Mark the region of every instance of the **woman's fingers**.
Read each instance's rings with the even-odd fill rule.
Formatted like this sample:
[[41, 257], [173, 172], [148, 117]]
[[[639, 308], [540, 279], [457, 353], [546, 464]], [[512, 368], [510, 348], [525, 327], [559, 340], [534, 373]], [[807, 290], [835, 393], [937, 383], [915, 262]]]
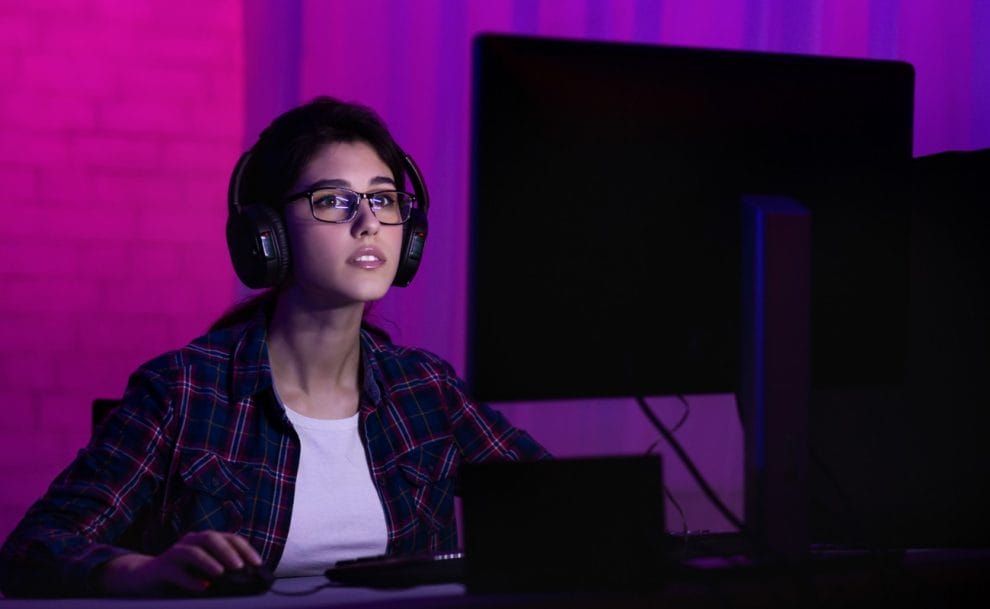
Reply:
[[209, 585], [212, 579], [220, 576], [226, 571], [242, 568], [245, 564], [260, 565], [262, 559], [246, 539], [236, 534], [213, 531], [201, 531], [186, 534], [159, 556], [153, 557], [136, 554], [125, 555], [110, 562], [102, 575], [101, 584], [104, 590], [112, 594], [151, 594], [176, 588], [188, 592], [203, 592]]
[[208, 577], [216, 577], [222, 574], [228, 566], [212, 547], [204, 544], [202, 539], [188, 540], [184, 538], [175, 544], [160, 557], [170, 565], [175, 565], [181, 570], [187, 570]]
[[[190, 556], [197, 563], [192, 566], [197, 566], [201, 564], [205, 567], [204, 572], [213, 576], [217, 576], [227, 569], [235, 570], [244, 567], [245, 559], [241, 554], [242, 550], [235, 540], [239, 537], [232, 534], [213, 531], [204, 531], [185, 535], [180, 541], [180, 544], [200, 550]], [[204, 556], [200, 552], [205, 553], [210, 560], [203, 560]]]
[[260, 556], [245, 538], [233, 533], [223, 533], [212, 531], [202, 532], [202, 546], [206, 549], [226, 567], [236, 569], [242, 568], [245, 564], [260, 565], [262, 561]]
[[261, 565], [262, 561], [261, 557], [245, 538], [235, 534], [226, 534], [228, 539], [239, 553], [242, 559], [247, 563], [256, 566]]

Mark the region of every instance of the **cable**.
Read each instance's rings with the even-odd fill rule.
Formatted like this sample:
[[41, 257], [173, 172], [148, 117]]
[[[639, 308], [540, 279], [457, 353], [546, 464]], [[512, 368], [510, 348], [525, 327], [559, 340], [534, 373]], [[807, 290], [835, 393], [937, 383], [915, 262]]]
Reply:
[[[678, 502], [665, 483], [662, 488], [666, 496], [679, 514], [682, 524], [682, 534], [685, 541], [684, 548], [685, 554], [687, 549], [688, 525], [686, 515]], [[680, 418], [670, 431], [673, 435], [684, 423], [690, 413], [690, 407], [688, 402], [682, 394], [677, 396], [684, 407]], [[645, 455], [650, 455], [661, 440], [660, 437], [647, 448]]]
[[665, 494], [677, 511], [680, 516], [682, 523], [682, 533], [686, 538], [688, 534], [688, 526], [686, 520], [686, 516], [683, 510], [667, 486], [663, 484], [663, 490]]
[[[684, 423], [690, 413], [690, 406], [687, 400], [682, 394], [678, 394], [677, 397], [684, 407], [680, 418], [670, 431], [672, 434], [677, 432]], [[653, 450], [659, 443], [662, 438], [659, 438], [649, 446], [646, 452], [647, 455], [651, 454]]]
[[281, 590], [278, 589], [273, 586], [268, 590], [272, 594], [282, 596], [292, 596], [296, 597], [301, 596], [306, 596], [314, 594], [319, 591], [329, 587], [341, 587], [341, 585], [335, 582], [329, 581], [323, 584], [318, 585], [308, 589], [295, 591]]
[[740, 532], [744, 532], [746, 528], [741, 519], [731, 512], [713, 491], [679, 443], [650, 408], [643, 396], [636, 396], [637, 403], [650, 421], [673, 449], [706, 496], [721, 514]]
[[670, 429], [671, 433], [676, 433], [679, 429], [686, 421], [690, 413], [690, 407], [689, 403], [683, 394], [679, 394], [675, 397], [681, 402], [684, 407], [681, 417], [671, 430]]

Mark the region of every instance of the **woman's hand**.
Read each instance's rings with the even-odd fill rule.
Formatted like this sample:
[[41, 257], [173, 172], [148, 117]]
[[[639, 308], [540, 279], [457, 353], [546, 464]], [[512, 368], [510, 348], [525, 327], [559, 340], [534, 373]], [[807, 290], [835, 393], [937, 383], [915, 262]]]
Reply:
[[161, 554], [155, 557], [136, 553], [123, 555], [109, 561], [104, 567], [98, 579], [97, 585], [100, 591], [113, 596], [144, 596], [179, 591], [194, 593], [205, 592], [211, 579], [220, 576], [226, 570], [236, 570], [248, 564], [256, 566], [261, 564], [261, 558], [244, 538], [235, 534], [212, 531], [200, 531], [186, 534]]

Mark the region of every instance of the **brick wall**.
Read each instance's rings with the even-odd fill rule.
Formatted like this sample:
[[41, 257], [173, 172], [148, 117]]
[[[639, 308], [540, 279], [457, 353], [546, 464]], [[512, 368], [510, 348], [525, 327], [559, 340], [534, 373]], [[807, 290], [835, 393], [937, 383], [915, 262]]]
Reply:
[[31, 503], [88, 438], [91, 399], [120, 396], [129, 373], [141, 362], [200, 333], [232, 300], [236, 286], [222, 239], [227, 179], [242, 145], [244, 116], [243, 10], [237, 0], [131, 2], [127, 0], [0, 0], [0, 212], [6, 219], [0, 229], [0, 489], [0, 537], [5, 537]]

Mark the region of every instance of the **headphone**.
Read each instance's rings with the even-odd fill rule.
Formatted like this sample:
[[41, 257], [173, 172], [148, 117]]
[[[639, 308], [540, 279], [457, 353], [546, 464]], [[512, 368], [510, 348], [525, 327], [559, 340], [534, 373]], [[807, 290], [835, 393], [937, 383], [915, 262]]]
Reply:
[[[265, 204], [242, 205], [240, 198], [240, 186], [245, 169], [251, 156], [251, 149], [240, 157], [232, 173], [228, 189], [228, 217], [226, 227], [226, 239], [233, 267], [239, 279], [250, 289], [274, 287], [283, 282], [288, 275], [290, 267], [290, 249], [286, 230], [280, 213], [272, 206]], [[403, 235], [397, 272], [392, 285], [400, 287], [408, 286], [420, 265], [428, 230], [427, 213], [429, 205], [428, 192], [420, 171], [411, 157], [400, 151], [404, 170], [412, 186], [417, 205], [412, 209], [410, 217], [403, 225]]]

